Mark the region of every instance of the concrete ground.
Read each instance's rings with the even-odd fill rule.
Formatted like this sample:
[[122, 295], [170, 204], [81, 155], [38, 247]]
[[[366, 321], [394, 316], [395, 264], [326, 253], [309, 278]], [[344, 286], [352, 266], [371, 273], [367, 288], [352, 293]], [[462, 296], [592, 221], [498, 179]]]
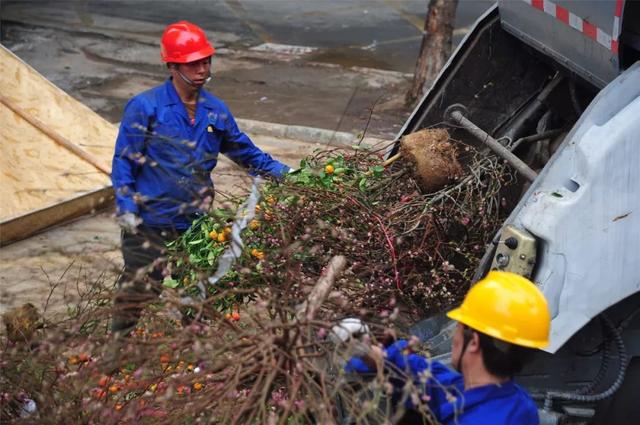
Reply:
[[[111, 121], [119, 122], [125, 101], [131, 96], [164, 80], [166, 72], [159, 59], [158, 40], [166, 24], [181, 19], [188, 19], [202, 26], [217, 49], [213, 64], [213, 81], [206, 87], [227, 103], [237, 117], [286, 124], [301, 125], [348, 132], [367, 132], [372, 135], [387, 138], [395, 136], [410, 112], [404, 101], [419, 49], [427, 6], [426, 0], [348, 0], [334, 1], [246, 0], [177, 1], [147, 0], [126, 1], [120, 0], [5, 0], [0, 3], [0, 14], [2, 21], [1, 42], [57, 85]], [[477, 16], [493, 2], [485, 0], [460, 0], [455, 26], [454, 41], [459, 42]]]
[[[281, 44], [243, 44], [246, 35], [218, 31], [208, 34], [217, 49], [212, 68], [213, 79], [206, 88], [226, 102], [237, 117], [284, 124], [299, 125], [357, 133], [367, 130], [368, 134], [390, 138], [397, 133], [410, 111], [403, 103], [404, 94], [409, 88], [410, 74], [396, 71], [362, 66], [350, 66], [325, 60], [315, 60], [314, 55], [327, 55], [324, 50], [301, 46], [290, 48]], [[160, 61], [158, 43], [164, 24], [133, 21], [135, 20], [92, 13], [96, 25], [86, 26], [74, 9], [65, 9], [49, 3], [20, 2], [3, 6], [2, 43], [61, 88], [112, 122], [119, 122], [126, 101], [135, 94], [162, 83], [168, 74]], [[132, 32], [121, 31], [123, 27], [139, 29]], [[373, 109], [371, 124], [366, 126]]]
[[[110, 121], [119, 122], [125, 102], [132, 96], [163, 81], [167, 72], [159, 61], [158, 40], [166, 23], [186, 18], [203, 26], [217, 49], [213, 64], [213, 81], [206, 87], [227, 103], [237, 118], [369, 135], [391, 141], [396, 135], [412, 110], [403, 104], [420, 43], [427, 4], [425, 0], [352, 0], [330, 1], [253, 0], [170, 1], [127, 0], [3, 0], [0, 4], [0, 42], [57, 85]], [[89, 284], [98, 280], [113, 283], [122, 263], [119, 248], [119, 232], [110, 210], [66, 224], [0, 249], [0, 312], [28, 301], [59, 313]], [[292, 165], [321, 145], [256, 134], [250, 134], [256, 143], [277, 158]], [[493, 2], [482, 0], [460, 0], [453, 41], [458, 42], [474, 19]], [[214, 172], [217, 191], [238, 191], [248, 183], [245, 174], [224, 159]]]

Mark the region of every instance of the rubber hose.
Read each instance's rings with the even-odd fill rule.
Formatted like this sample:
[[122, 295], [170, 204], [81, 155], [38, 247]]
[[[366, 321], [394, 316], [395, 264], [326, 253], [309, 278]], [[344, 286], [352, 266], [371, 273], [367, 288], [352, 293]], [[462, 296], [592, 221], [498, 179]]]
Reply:
[[557, 399], [585, 403], [591, 403], [606, 399], [615, 393], [623, 383], [628, 363], [627, 355], [621, 333], [606, 315], [602, 315], [602, 319], [611, 332], [617, 347], [619, 356], [620, 364], [618, 374], [615, 380], [608, 389], [598, 394], [589, 395], [585, 395], [574, 392], [552, 391], [547, 392], [544, 404], [544, 410], [551, 411], [553, 399]]
[[[600, 368], [597, 374], [594, 378], [589, 384], [582, 388], [576, 391], [577, 394], [590, 394], [600, 383], [605, 376], [612, 357], [610, 347], [610, 341], [606, 340], [605, 339], [603, 348], [602, 361]], [[604, 320], [602, 320], [603, 332], [603, 336], [607, 325], [605, 325]]]

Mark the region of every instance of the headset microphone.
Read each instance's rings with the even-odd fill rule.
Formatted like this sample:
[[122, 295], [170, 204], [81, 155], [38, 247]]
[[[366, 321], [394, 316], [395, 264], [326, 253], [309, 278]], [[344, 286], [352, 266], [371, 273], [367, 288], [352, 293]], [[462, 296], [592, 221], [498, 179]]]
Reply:
[[210, 71], [208, 74], [209, 74], [205, 79], [204, 83], [200, 84], [196, 84], [191, 80], [187, 77], [176, 67], [177, 68], [175, 68], [182, 80], [188, 84], [194, 87], [200, 87], [209, 82], [212, 78]]

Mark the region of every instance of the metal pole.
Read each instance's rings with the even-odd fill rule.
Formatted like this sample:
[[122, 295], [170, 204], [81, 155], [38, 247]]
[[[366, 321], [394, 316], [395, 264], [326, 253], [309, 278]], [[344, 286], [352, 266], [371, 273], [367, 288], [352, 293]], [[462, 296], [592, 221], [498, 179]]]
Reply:
[[495, 153], [506, 161], [512, 166], [521, 174], [530, 181], [534, 181], [538, 174], [519, 158], [497, 141], [469, 120], [458, 110], [452, 110], [449, 116], [454, 123], [461, 126], [473, 136], [486, 145]]
[[549, 139], [559, 134], [564, 130], [561, 129], [556, 129], [552, 130], [549, 130], [542, 133], [523, 137], [517, 140], [509, 147], [512, 152], [520, 146], [520, 144], [525, 143], [537, 142], [545, 139]]
[[521, 133], [527, 122], [537, 115], [538, 113], [545, 105], [546, 100], [553, 91], [563, 80], [563, 76], [557, 72], [552, 80], [548, 83], [538, 95], [516, 118], [514, 122], [511, 126], [505, 133], [503, 137], [508, 138], [511, 142]]

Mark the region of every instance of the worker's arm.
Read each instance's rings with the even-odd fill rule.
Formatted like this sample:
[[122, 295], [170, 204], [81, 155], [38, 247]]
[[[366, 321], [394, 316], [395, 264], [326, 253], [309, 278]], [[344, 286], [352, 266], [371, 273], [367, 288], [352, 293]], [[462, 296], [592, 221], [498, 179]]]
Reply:
[[[431, 397], [433, 389], [444, 385], [445, 386], [453, 385], [461, 376], [438, 361], [433, 361], [426, 358], [411, 351], [409, 342], [405, 340], [398, 340], [383, 350], [385, 369], [394, 372], [394, 374], [404, 374], [407, 379], [411, 379], [417, 386], [421, 387], [424, 394]], [[345, 366], [345, 372], [365, 374], [376, 372], [376, 363], [367, 357], [354, 357], [349, 360]]]
[[[440, 405], [448, 402], [448, 393], [446, 389], [456, 385], [461, 376], [438, 361], [433, 361], [412, 352], [408, 340], [399, 340], [384, 349], [384, 360], [385, 370], [392, 379], [395, 390], [399, 395], [408, 390], [405, 385], [406, 381], [412, 381], [419, 394], [421, 401], [427, 405], [434, 415], [438, 417]], [[344, 370], [349, 373], [369, 374], [376, 372], [375, 363], [364, 357], [355, 357], [350, 359]], [[404, 403], [406, 409], [416, 409], [415, 397], [407, 397]], [[458, 422], [463, 425], [471, 422]]]
[[136, 178], [139, 168], [144, 162], [144, 147], [149, 120], [149, 114], [139, 98], [134, 98], [126, 105], [116, 142], [111, 175], [112, 183], [114, 188], [118, 216], [127, 213], [138, 214], [139, 210], [134, 198], [136, 191]]
[[221, 147], [221, 152], [238, 164], [251, 170], [251, 172], [261, 174], [267, 174], [277, 178], [283, 177], [291, 168], [274, 159], [268, 154], [259, 149], [246, 134], [240, 131], [235, 120], [230, 112], [227, 111], [226, 118], [224, 122], [224, 135]]
[[[383, 350], [385, 363], [389, 366], [400, 370], [410, 374], [415, 377], [426, 370], [430, 368], [432, 362], [427, 361], [427, 359], [419, 355], [410, 352], [409, 346], [409, 342], [405, 340], [398, 340]], [[375, 372], [375, 363], [366, 357], [353, 357], [347, 363], [345, 367], [345, 371], [351, 373], [370, 373]]]

